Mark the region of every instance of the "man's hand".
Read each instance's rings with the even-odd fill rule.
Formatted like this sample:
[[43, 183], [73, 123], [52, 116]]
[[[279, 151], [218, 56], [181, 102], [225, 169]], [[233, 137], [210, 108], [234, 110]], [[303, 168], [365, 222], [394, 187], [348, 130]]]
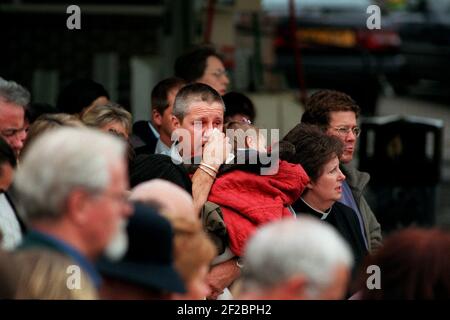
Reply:
[[224, 133], [215, 128], [211, 133], [208, 140], [204, 146], [203, 150], [203, 154], [202, 161], [206, 164], [211, 166], [217, 169], [225, 162], [231, 152], [231, 145], [228, 137], [226, 137]]
[[211, 290], [210, 294], [206, 299], [212, 300], [216, 300], [219, 295], [222, 294], [224, 289], [228, 287], [232, 284], [234, 280], [238, 278], [240, 274], [240, 268], [237, 266], [235, 257], [232, 259], [224, 262], [214, 266], [210, 271], [207, 277], [207, 280]]

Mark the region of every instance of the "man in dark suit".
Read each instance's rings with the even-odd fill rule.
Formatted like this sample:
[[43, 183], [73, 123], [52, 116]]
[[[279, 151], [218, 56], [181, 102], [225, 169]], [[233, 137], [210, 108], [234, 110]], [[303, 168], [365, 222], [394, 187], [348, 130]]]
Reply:
[[151, 96], [151, 121], [137, 121], [133, 126], [133, 135], [131, 139], [132, 144], [135, 150], [136, 154], [164, 154], [169, 155], [170, 148], [172, 144], [171, 137], [173, 131], [172, 118], [171, 120], [173, 106], [176, 95], [181, 87], [185, 86], [185, 81], [180, 78], [172, 77], [161, 81], [153, 88]]
[[126, 238], [125, 223], [131, 212], [131, 207], [127, 200], [126, 193], [128, 186], [125, 159], [126, 145], [115, 137], [87, 128], [62, 128], [56, 129], [37, 138], [27, 151], [21, 163], [21, 169], [17, 172], [14, 184], [22, 208], [31, 230], [25, 237], [20, 250], [37, 247], [59, 252], [72, 259], [88, 276], [94, 285], [99, 285], [100, 278], [91, 263], [104, 252], [119, 258], [126, 250], [126, 241], [115, 241]]

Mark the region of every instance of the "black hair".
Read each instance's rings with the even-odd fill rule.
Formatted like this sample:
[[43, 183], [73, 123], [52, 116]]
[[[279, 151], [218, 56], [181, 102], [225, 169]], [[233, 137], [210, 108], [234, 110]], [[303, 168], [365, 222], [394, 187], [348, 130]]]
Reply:
[[207, 66], [207, 59], [211, 56], [217, 57], [219, 60], [223, 61], [223, 58], [216, 52], [214, 48], [206, 46], [201, 46], [203, 47], [198, 47], [184, 54], [177, 58], [174, 66], [175, 76], [182, 78], [188, 82], [194, 82], [203, 76], [204, 73]]
[[245, 95], [241, 93], [237, 92], [228, 92], [222, 97], [225, 104], [226, 110], [224, 116], [225, 120], [226, 119], [233, 116], [237, 114], [241, 114], [247, 116], [249, 120], [253, 123], [256, 116], [255, 108], [251, 100]]
[[71, 114], [77, 114], [81, 113], [83, 109], [87, 107], [94, 101], [99, 97], [103, 96], [109, 99], [109, 95], [105, 88], [100, 84], [89, 79], [79, 79], [70, 83], [61, 90], [58, 97], [57, 106], [60, 112]]

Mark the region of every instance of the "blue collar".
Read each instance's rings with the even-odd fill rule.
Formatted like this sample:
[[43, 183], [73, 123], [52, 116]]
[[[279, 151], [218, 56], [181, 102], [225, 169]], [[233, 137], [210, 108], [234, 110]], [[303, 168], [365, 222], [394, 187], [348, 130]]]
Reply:
[[49, 247], [68, 256], [73, 259], [76, 264], [83, 270], [87, 273], [90, 279], [96, 288], [99, 288], [101, 284], [101, 277], [91, 262], [75, 248], [66, 242], [62, 240], [48, 234], [40, 232], [36, 230], [32, 230], [32, 231], [28, 233], [24, 242], [31, 241], [32, 243], [36, 242], [41, 244], [44, 246]]

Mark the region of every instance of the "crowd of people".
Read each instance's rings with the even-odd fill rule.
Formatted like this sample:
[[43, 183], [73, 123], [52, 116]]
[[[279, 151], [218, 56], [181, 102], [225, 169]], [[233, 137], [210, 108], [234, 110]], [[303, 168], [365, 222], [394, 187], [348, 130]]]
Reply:
[[[103, 86], [91, 80], [77, 79], [61, 89], [55, 107], [32, 102], [29, 90], [12, 80], [0, 79], [0, 298], [13, 299], [168, 299], [207, 300], [224, 299], [450, 299], [450, 233], [444, 230], [407, 228], [382, 239], [382, 229], [364, 196], [370, 176], [356, 169], [352, 162], [360, 129], [358, 125], [359, 107], [350, 96], [339, 91], [321, 90], [309, 96], [300, 122], [280, 141], [272, 143], [255, 124], [256, 112], [251, 99], [241, 93], [227, 91], [230, 83], [221, 55], [209, 47], [198, 47], [176, 59], [173, 76], [159, 82], [152, 90], [147, 120], [133, 122], [131, 113], [112, 100]], [[370, 266], [378, 266], [380, 285], [367, 286]]]

